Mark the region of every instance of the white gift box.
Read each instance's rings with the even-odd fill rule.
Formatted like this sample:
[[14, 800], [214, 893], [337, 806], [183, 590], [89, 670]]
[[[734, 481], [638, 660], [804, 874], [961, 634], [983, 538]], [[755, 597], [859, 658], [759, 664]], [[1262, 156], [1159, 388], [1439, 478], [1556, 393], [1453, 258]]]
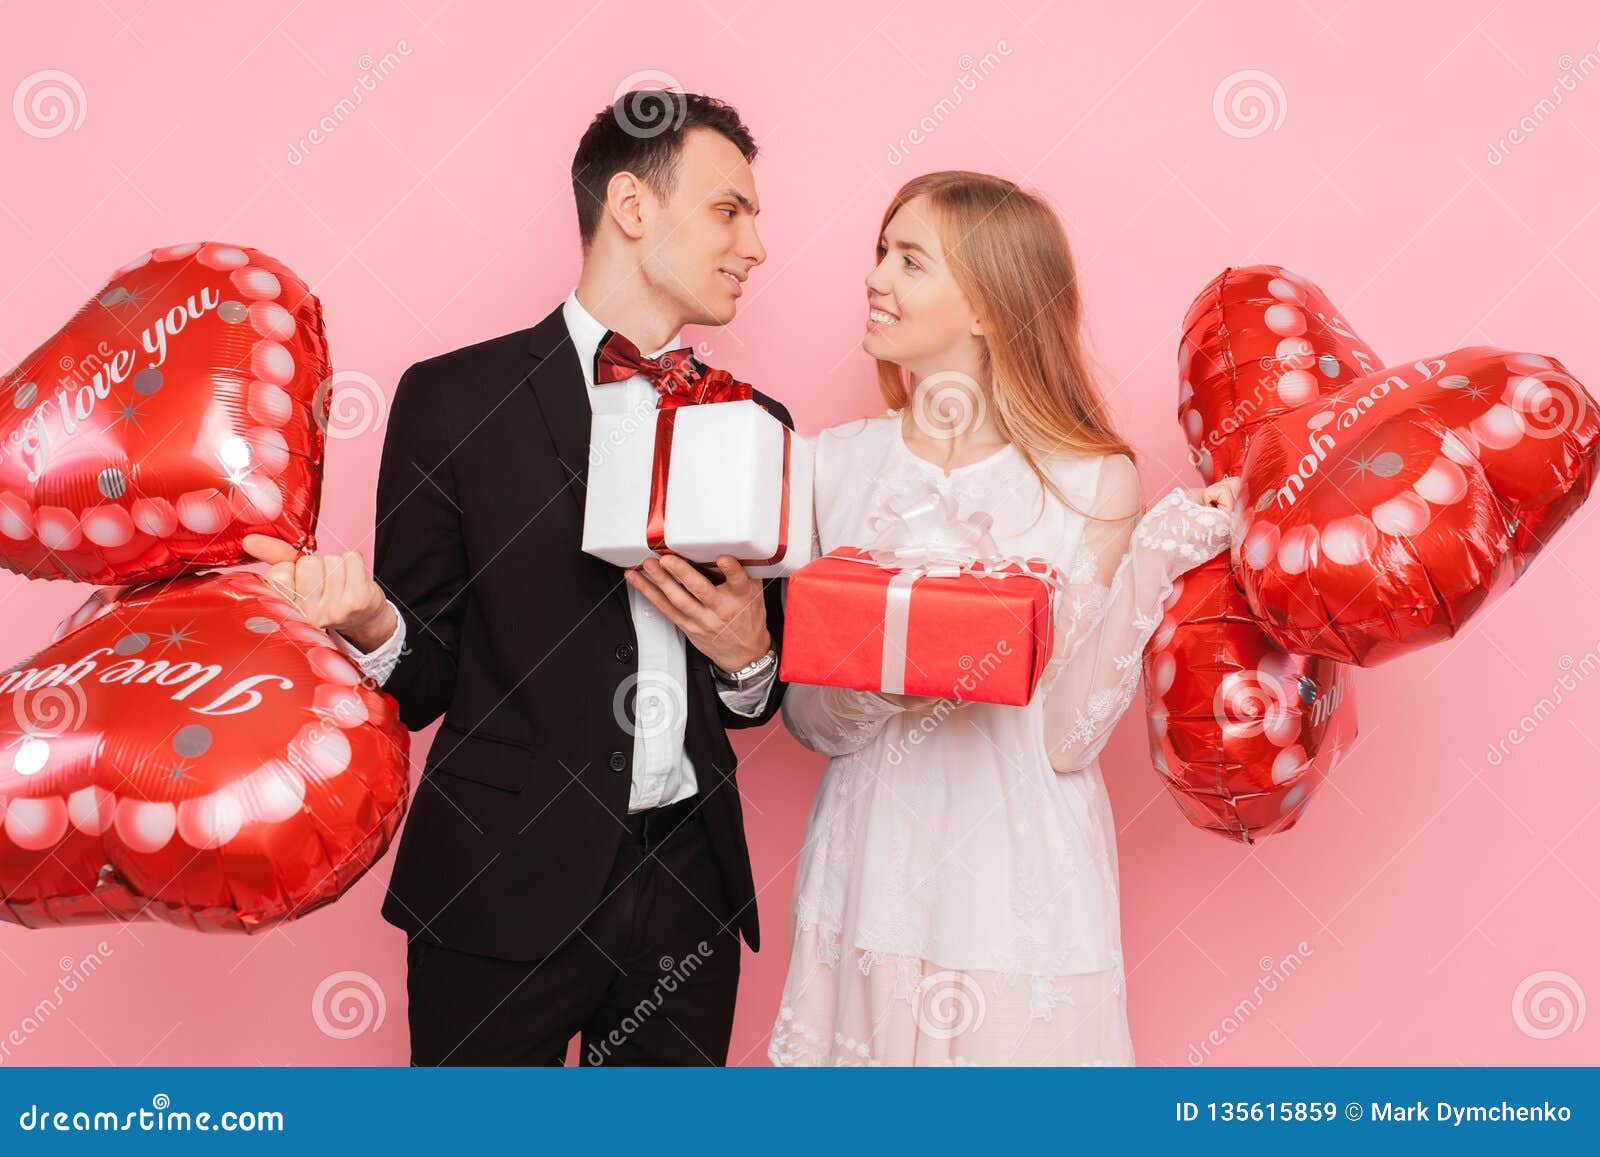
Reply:
[[664, 526], [665, 549], [697, 563], [712, 563], [723, 553], [742, 560], [767, 560], [778, 552], [784, 486], [786, 434], [788, 466], [788, 521], [784, 555], [772, 564], [746, 566], [752, 576], [765, 578], [792, 573], [811, 560], [813, 505], [813, 448], [810, 442], [793, 433], [755, 401], [741, 400], [631, 413], [595, 414], [592, 422], [582, 550], [619, 566], [631, 567], [659, 554], [647, 542], [659, 423], [672, 426], [663, 447], [668, 457]]

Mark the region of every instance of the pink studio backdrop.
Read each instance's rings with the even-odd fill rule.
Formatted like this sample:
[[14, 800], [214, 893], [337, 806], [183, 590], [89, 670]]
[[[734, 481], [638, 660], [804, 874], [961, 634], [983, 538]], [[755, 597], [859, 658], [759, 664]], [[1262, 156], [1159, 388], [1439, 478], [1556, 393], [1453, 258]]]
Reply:
[[[1594, 318], [1600, 305], [1600, 18], [1579, 0], [1522, 10], [1481, 0], [1415, 13], [1398, 4], [1175, 3], [1144, 6], [1135, 20], [1113, 5], [826, 2], [790, 21], [754, 5], [578, 5], [562, 16], [496, 4], [225, 5], [108, 0], [95, 5], [5, 5], [0, 96], [18, 93], [0, 130], [0, 361], [9, 367], [57, 328], [118, 264], [152, 245], [213, 238], [259, 247], [295, 268], [322, 298], [339, 386], [319, 534], [326, 549], [371, 548], [374, 485], [388, 397], [412, 361], [531, 324], [567, 292], [579, 263], [567, 168], [581, 126], [629, 79], [659, 78], [734, 101], [758, 137], [762, 235], [770, 251], [732, 327], [693, 334], [713, 360], [788, 402], [803, 433], [882, 407], [859, 344], [865, 276], [881, 209], [900, 182], [921, 171], [962, 166], [1001, 173], [1046, 192], [1064, 217], [1080, 263], [1094, 347], [1114, 409], [1140, 454], [1147, 497], [1192, 479], [1175, 419], [1177, 329], [1190, 298], [1223, 265], [1274, 261], [1319, 281], [1380, 356], [1394, 361], [1480, 342], [1557, 354], [1593, 391], [1600, 388]], [[1363, 738], [1296, 830], [1248, 849], [1189, 828], [1163, 793], [1146, 750], [1140, 699], [1102, 757], [1118, 823], [1133, 1035], [1141, 1064], [1600, 1064], [1600, 1026], [1584, 1005], [1600, 988], [1600, 686], [1600, 527], [1590, 503], [1507, 597], [1450, 643], [1356, 675]], [[404, 936], [378, 917], [393, 851], [337, 904], [261, 937], [203, 936], [153, 924], [29, 932], [0, 925], [0, 1064], [406, 1064]], [[821, 762], [775, 724], [737, 738], [766, 947], [746, 957], [731, 1062], [760, 1065], [785, 970], [792, 872]], [[0, 665], [35, 650], [87, 589], [0, 575]], [[100, 967], [68, 993], [58, 980], [97, 953]], [[418, 768], [432, 731], [413, 738]]]

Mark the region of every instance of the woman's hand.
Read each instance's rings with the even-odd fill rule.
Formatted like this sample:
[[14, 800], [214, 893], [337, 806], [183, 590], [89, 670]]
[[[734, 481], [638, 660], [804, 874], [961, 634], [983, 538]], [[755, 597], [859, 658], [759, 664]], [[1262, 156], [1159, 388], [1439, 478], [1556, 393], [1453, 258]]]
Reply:
[[1190, 487], [1187, 492], [1197, 505], [1210, 505], [1226, 513], [1231, 513], [1236, 505], [1241, 482], [1238, 476], [1232, 474], [1207, 487]]
[[877, 695], [906, 711], [935, 710], [940, 703], [946, 703], [953, 707], [961, 706], [971, 701], [919, 695], [875, 691], [870, 693]]

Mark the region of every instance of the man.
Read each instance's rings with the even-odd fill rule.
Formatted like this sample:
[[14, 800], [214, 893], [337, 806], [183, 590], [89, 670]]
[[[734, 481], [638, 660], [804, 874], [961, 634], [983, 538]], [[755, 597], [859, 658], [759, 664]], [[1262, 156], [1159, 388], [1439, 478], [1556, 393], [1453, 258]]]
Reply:
[[[374, 567], [369, 577], [359, 552], [301, 558], [285, 542], [253, 535], [245, 547], [397, 702], [407, 728], [421, 730], [443, 714], [397, 853], [383, 917], [407, 932], [412, 1064], [560, 1064], [574, 1034], [585, 1064], [726, 1064], [739, 966], [739, 935], [758, 948], [757, 911], [732, 750], [723, 729], [762, 725], [780, 708], [781, 583], [752, 579], [733, 557], [718, 559], [719, 583], [673, 556], [625, 571], [580, 552], [592, 413], [654, 409], [661, 353], [680, 347], [682, 326], [731, 322], [747, 275], [766, 258], [755, 227], [754, 143], [734, 108], [697, 94], [644, 95], [676, 114], [657, 131], [642, 133], [618, 104], [599, 113], [583, 135], [571, 168], [585, 259], [576, 291], [534, 327], [425, 360], [406, 371], [396, 389], [379, 471]], [[755, 399], [792, 427], [786, 408], [757, 391]]]

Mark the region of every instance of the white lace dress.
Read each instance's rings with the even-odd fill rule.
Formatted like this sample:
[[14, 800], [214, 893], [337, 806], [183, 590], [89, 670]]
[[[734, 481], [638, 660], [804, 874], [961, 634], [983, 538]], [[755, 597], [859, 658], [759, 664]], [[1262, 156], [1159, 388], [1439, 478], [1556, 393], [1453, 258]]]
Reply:
[[1143, 649], [1158, 625], [1175, 579], [1229, 546], [1230, 517], [1175, 488], [1142, 514], [1138, 472], [1126, 455], [1054, 456], [1046, 466], [1076, 508], [1118, 521], [1095, 523], [1048, 495], [1012, 445], [948, 474], [907, 447], [898, 411], [824, 430], [816, 439], [816, 529], [821, 551], [865, 543], [871, 519], [891, 497], [934, 485], [958, 502], [961, 517], [986, 510], [1002, 553], [1051, 559], [1068, 583], [1057, 604], [1056, 648], [1031, 706], [943, 702], [908, 712], [874, 692], [796, 684], [786, 689], [783, 720], [801, 744], [830, 757], [809, 817], [793, 900], [791, 960], [768, 1052], [774, 1064], [1133, 1064], [1123, 985], [1115, 830], [1096, 756], [1137, 691]]

